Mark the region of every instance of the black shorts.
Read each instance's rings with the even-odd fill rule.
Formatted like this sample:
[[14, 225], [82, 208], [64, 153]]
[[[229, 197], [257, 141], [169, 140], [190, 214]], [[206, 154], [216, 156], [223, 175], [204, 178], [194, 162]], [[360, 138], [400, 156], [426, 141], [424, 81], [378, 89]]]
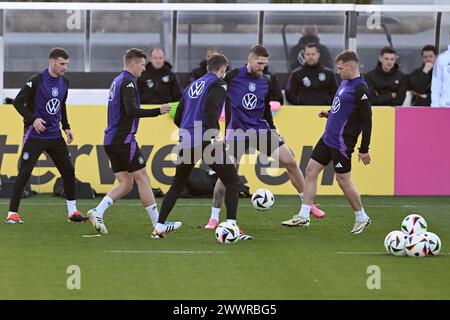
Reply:
[[346, 173], [351, 171], [351, 152], [345, 151], [347, 152], [341, 152], [340, 150], [327, 146], [324, 142], [321, 137], [314, 149], [312, 153], [311, 158], [318, 162], [324, 166], [327, 166], [332, 160], [335, 173]]
[[243, 155], [249, 152], [250, 148], [258, 150], [261, 153], [269, 157], [273, 154], [272, 153], [285, 143], [282, 141], [280, 136], [274, 131], [265, 131], [259, 133], [256, 135], [240, 140], [234, 139], [226, 142], [230, 149], [233, 153], [233, 157], [239, 161]]
[[139, 170], [146, 167], [146, 162], [137, 143], [129, 143], [131, 144], [113, 145], [105, 145], [104, 149], [111, 163], [112, 169], [114, 173], [126, 171], [131, 173]]
[[41, 154], [46, 151], [55, 163], [55, 165], [61, 173], [63, 175], [68, 172], [72, 173], [74, 170], [71, 160], [70, 154], [66, 143], [62, 137], [54, 139], [40, 139], [31, 137], [24, 140], [21, 156], [19, 173], [23, 171], [24, 172], [31, 173], [35, 166]]

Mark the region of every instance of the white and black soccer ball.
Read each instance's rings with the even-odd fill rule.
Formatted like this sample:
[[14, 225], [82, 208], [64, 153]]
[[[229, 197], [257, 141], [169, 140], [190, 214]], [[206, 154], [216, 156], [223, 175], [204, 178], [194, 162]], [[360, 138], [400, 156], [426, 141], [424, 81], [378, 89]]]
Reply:
[[405, 234], [410, 235], [424, 233], [427, 231], [427, 223], [425, 219], [421, 216], [417, 214], [411, 214], [406, 217], [403, 220], [401, 225], [401, 229]]
[[441, 248], [442, 244], [440, 239], [435, 233], [427, 231], [424, 235], [428, 240], [429, 244], [429, 249], [427, 255], [430, 256], [434, 256], [439, 255]]
[[384, 243], [385, 248], [388, 253], [393, 255], [396, 256], [406, 256], [405, 247], [408, 237], [409, 236], [400, 231], [396, 230], [389, 233], [386, 237]]
[[429, 248], [429, 243], [427, 237], [426, 238], [424, 234], [414, 234], [409, 236], [406, 242], [405, 249], [406, 254], [411, 257], [424, 257], [428, 254]]
[[227, 221], [223, 222], [221, 222], [216, 229], [215, 232], [216, 239], [221, 243], [226, 244], [232, 244], [237, 242], [239, 238], [239, 227], [235, 224], [231, 222]]
[[271, 208], [274, 204], [274, 196], [271, 191], [267, 189], [262, 188], [257, 190], [252, 194], [251, 201], [254, 208], [259, 211], [265, 211]]

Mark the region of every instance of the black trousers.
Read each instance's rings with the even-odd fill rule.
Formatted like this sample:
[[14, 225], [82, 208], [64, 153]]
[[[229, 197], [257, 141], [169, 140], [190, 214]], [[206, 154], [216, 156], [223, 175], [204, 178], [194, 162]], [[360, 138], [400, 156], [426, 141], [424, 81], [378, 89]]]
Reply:
[[[183, 150], [180, 153], [180, 157], [186, 160], [177, 165], [175, 174], [172, 185], [164, 197], [160, 211], [158, 222], [163, 224], [166, 220], [181, 193], [184, 189], [187, 183], [192, 170], [197, 162], [201, 159], [213, 170], [217, 173], [218, 176], [224, 184], [226, 188], [225, 195], [225, 203], [227, 210], [227, 219], [232, 219], [236, 220], [239, 195], [238, 186], [239, 188], [239, 180], [234, 163], [231, 161], [226, 162], [224, 159], [226, 151], [224, 145], [222, 150], [223, 156], [221, 156], [222, 161], [209, 161], [203, 157], [203, 151], [208, 144], [204, 144], [200, 151], [192, 149]], [[186, 157], [187, 152], [190, 156]]]
[[75, 171], [70, 159], [70, 155], [66, 144], [63, 138], [53, 139], [37, 139], [31, 137], [25, 141], [22, 150], [18, 175], [14, 184], [12, 196], [10, 200], [10, 205], [9, 210], [12, 212], [18, 212], [22, 193], [30, 177], [38, 159], [45, 150], [49, 155], [55, 164], [62, 177], [65, 192], [67, 200], [76, 200], [75, 187]]

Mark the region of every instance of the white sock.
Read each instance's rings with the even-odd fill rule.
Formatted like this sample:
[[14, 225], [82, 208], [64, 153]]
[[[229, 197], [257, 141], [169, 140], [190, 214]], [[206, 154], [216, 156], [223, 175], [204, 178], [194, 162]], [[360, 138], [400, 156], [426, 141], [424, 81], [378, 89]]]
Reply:
[[304, 193], [303, 192], [299, 194], [301, 200], [303, 203], [304, 197]]
[[104, 212], [111, 206], [112, 206], [114, 202], [113, 201], [109, 196], [105, 196], [95, 209], [96, 209], [96, 212], [99, 217], [103, 217]]
[[364, 210], [364, 208], [363, 208], [359, 211], [355, 211], [356, 219], [359, 222], [361, 222], [367, 219], [368, 216], [367, 215]]
[[230, 222], [234, 224], [237, 225], [237, 221], [233, 219], [228, 219], [225, 221]]
[[154, 204], [149, 206], [145, 208], [151, 220], [152, 224], [154, 227], [156, 226], [158, 221], [159, 215], [156, 203]]
[[160, 232], [165, 232], [166, 228], [164, 224], [158, 223], [157, 222], [155, 229], [156, 231], [162, 233]]
[[66, 200], [68, 212], [68, 215], [72, 214], [73, 212], [77, 211], [76, 204], [76, 200]]
[[219, 217], [221, 209], [222, 208], [218, 208], [212, 207], [211, 212], [211, 219], [217, 219], [215, 220], [219, 221]]
[[310, 218], [311, 205], [302, 204], [301, 207], [300, 211], [298, 215], [303, 218], [308, 219]]

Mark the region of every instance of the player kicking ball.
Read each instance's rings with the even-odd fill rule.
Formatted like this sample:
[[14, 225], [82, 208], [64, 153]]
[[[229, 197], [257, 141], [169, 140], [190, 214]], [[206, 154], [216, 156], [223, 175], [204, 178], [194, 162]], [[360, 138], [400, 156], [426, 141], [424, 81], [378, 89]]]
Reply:
[[[110, 160], [113, 172], [119, 184], [109, 191], [97, 207], [88, 212], [89, 217], [95, 229], [102, 234], [108, 234], [103, 218], [105, 211], [115, 202], [130, 192], [135, 181], [138, 187], [140, 199], [152, 222], [155, 227], [159, 216], [149, 177], [146, 171], [146, 162], [138, 146], [135, 136], [138, 129], [139, 119], [145, 117], [155, 117], [170, 112], [170, 106], [165, 104], [158, 108], [144, 110], [140, 108], [140, 101], [136, 81], [144, 70], [146, 55], [140, 49], [129, 49], [123, 57], [124, 68], [120, 74], [114, 79], [110, 87], [108, 107], [108, 125], [105, 131], [104, 142], [104, 149]], [[167, 223], [167, 232], [173, 231], [181, 227], [181, 222]]]
[[358, 68], [358, 55], [352, 51], [345, 51], [336, 56], [337, 72], [343, 80], [334, 98], [332, 107], [330, 111], [321, 111], [318, 116], [328, 118], [325, 131], [315, 147], [312, 154], [306, 170], [306, 177], [303, 203], [300, 212], [291, 219], [283, 222], [282, 225], [288, 227], [309, 227], [311, 206], [316, 193], [318, 177], [321, 171], [332, 161], [336, 175], [336, 179], [354, 211], [355, 215], [355, 222], [350, 234], [360, 234], [370, 225], [371, 221], [364, 210], [360, 195], [351, 181], [351, 157], [359, 135], [362, 130], [362, 139], [358, 157], [366, 166], [370, 163], [369, 147], [372, 127], [372, 117], [371, 104], [369, 98], [368, 87]]
[[[242, 156], [251, 148], [257, 149], [259, 152], [278, 160], [281, 165], [285, 168], [292, 184], [298, 192], [301, 200], [303, 199], [304, 179], [303, 175], [299, 168], [293, 155], [285, 143], [284, 138], [276, 132], [269, 102], [274, 95], [270, 79], [263, 71], [268, 64], [270, 55], [263, 45], [255, 45], [250, 47], [247, 64], [239, 68], [234, 69], [227, 73], [224, 79], [228, 86], [227, 93], [227, 117], [230, 116], [227, 126], [226, 141], [234, 155], [236, 167]], [[211, 215], [208, 223], [204, 228], [209, 229], [215, 229], [218, 224], [221, 207], [223, 203], [226, 188], [220, 177], [215, 184]], [[311, 207], [313, 215], [320, 219], [325, 216], [324, 212], [312, 204]], [[252, 237], [241, 234], [241, 240], [251, 240]]]
[[162, 203], [158, 223], [152, 234], [153, 239], [163, 239], [170, 230], [165, 221], [187, 183], [192, 170], [197, 162], [201, 160], [213, 169], [226, 186], [225, 203], [227, 210], [227, 221], [236, 224], [238, 201], [238, 186], [239, 180], [233, 162], [227, 160], [227, 153], [224, 143], [218, 138], [220, 130], [218, 121], [226, 94], [226, 84], [222, 79], [225, 73], [228, 61], [224, 55], [218, 54], [210, 58], [207, 63], [208, 73], [191, 84], [185, 89], [181, 100], [178, 106], [174, 120], [179, 129], [180, 142], [178, 146], [179, 156], [174, 180]]
[[[68, 81], [64, 76], [69, 64], [69, 55], [63, 48], [53, 48], [49, 54], [49, 64], [47, 69], [31, 77], [22, 88], [14, 100], [14, 106], [23, 118], [25, 126], [19, 172], [13, 188], [8, 215], [6, 220], [7, 224], [23, 224], [18, 211], [22, 193], [41, 154], [46, 151], [54, 162], [62, 177], [68, 211], [67, 220], [74, 222], [82, 222], [88, 219], [77, 210], [76, 204], [75, 170], [72, 164], [67, 146], [75, 139], [68, 122], [66, 104], [68, 89]], [[67, 145], [61, 133], [61, 125], [67, 137]]]

